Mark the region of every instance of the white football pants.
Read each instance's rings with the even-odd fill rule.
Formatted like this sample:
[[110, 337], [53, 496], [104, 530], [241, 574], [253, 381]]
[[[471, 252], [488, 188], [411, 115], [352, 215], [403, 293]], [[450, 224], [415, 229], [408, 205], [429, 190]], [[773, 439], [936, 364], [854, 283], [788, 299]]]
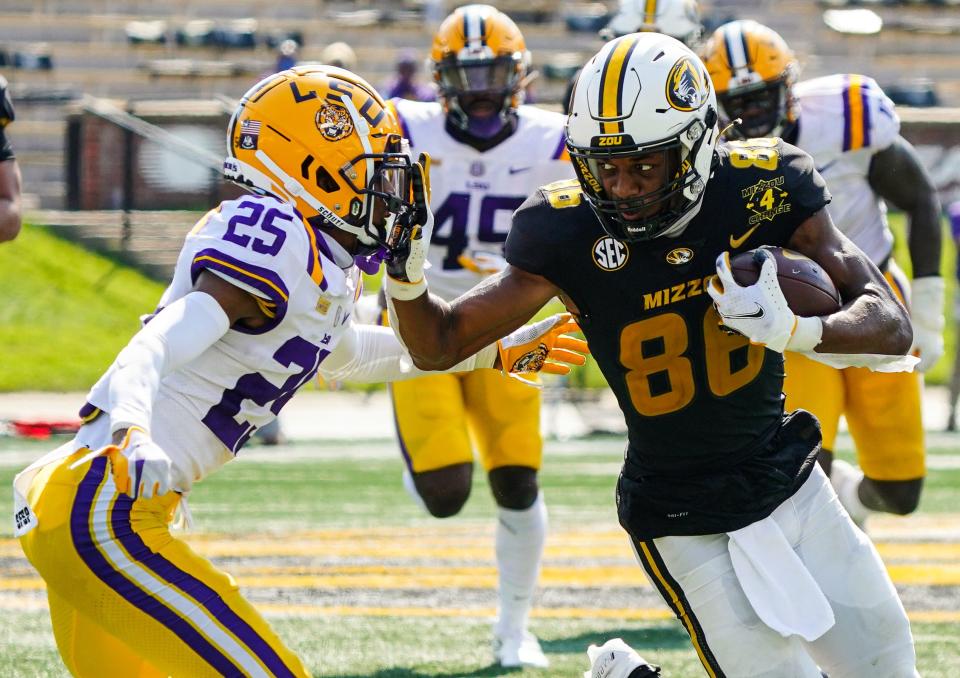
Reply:
[[[638, 559], [651, 582], [684, 625], [708, 675], [714, 678], [821, 678], [821, 669], [832, 678], [911, 678], [917, 676], [913, 641], [906, 613], [874, 545], [851, 521], [819, 465], [797, 493], [778, 507], [772, 517], [825, 596], [836, 620], [832, 628], [811, 643], [794, 634], [786, 638], [763, 623], [746, 596], [731, 563], [727, 534], [657, 538], [651, 541], [631, 541]], [[782, 582], [788, 591], [791, 582]]]

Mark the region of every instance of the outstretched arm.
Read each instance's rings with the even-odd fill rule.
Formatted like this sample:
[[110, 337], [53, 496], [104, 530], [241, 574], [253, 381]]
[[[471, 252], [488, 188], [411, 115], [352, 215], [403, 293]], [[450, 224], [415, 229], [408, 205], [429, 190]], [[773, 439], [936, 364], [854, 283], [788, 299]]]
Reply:
[[427, 370], [441, 370], [449, 368], [473, 353], [522, 326], [548, 302], [561, 291], [546, 279], [509, 265], [504, 271], [489, 278], [451, 303], [446, 302], [428, 292], [408, 301], [389, 299], [391, 311], [396, 317], [395, 327], [417, 367]]

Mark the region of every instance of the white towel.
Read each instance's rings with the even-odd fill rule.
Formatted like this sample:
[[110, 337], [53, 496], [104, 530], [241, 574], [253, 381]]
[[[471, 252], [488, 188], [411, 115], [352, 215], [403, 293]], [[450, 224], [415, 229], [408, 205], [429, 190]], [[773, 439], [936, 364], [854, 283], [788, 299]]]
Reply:
[[819, 353], [815, 351], [804, 351], [799, 353], [810, 359], [838, 369], [843, 369], [849, 367], [865, 367], [873, 371], [886, 373], [899, 372], [912, 372], [920, 360], [916, 356], [908, 355], [850, 354]]
[[741, 586], [757, 615], [765, 624], [785, 637], [796, 634], [809, 642], [817, 639], [833, 626], [835, 619], [829, 603], [819, 586], [795, 552], [775, 520], [770, 516], [729, 534], [728, 548], [735, 573]]

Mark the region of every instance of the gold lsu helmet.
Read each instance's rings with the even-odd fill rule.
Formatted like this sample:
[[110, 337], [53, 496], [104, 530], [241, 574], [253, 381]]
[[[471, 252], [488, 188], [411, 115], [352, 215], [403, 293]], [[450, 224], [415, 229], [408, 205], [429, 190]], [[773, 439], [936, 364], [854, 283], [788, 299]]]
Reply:
[[255, 85], [243, 96], [230, 121], [227, 134], [228, 155], [224, 162], [224, 177], [256, 193], [271, 195], [294, 205], [302, 216], [315, 226], [329, 225], [357, 236], [361, 254], [388, 245], [395, 217], [413, 208], [409, 200], [410, 157], [398, 123], [374, 88], [364, 79], [344, 69], [321, 65], [306, 65], [273, 74]]
[[721, 114], [726, 123], [740, 118], [743, 122], [732, 130], [732, 136], [745, 137], [781, 136], [796, 120], [798, 112], [796, 102], [791, 90], [799, 71], [799, 65], [792, 51], [780, 35], [770, 28], [751, 20], [740, 20], [722, 24], [709, 38], [702, 50], [702, 56], [716, 90]]
[[499, 106], [499, 114], [503, 119], [521, 104], [530, 58], [522, 33], [509, 17], [492, 6], [483, 4], [472, 4], [458, 8], [444, 20], [435, 35], [431, 48], [430, 65], [446, 112], [460, 126], [465, 128], [473, 99], [485, 98]]

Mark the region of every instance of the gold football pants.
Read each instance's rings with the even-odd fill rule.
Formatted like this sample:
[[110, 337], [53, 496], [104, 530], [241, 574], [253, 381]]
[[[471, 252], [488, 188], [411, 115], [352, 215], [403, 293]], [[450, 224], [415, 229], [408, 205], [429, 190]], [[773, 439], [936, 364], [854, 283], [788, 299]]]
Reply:
[[172, 492], [157, 498], [133, 500], [116, 490], [106, 457], [98, 457], [72, 470], [68, 466], [89, 451], [85, 448], [43, 469], [32, 482], [28, 498], [38, 517], [39, 525], [20, 539], [24, 553], [46, 582], [53, 628], [59, 652], [70, 671], [77, 676], [239, 676], [307, 676], [306, 669], [257, 612], [240, 594], [235, 581], [170, 533], [169, 524], [180, 497]]
[[415, 473], [429, 471], [455, 464], [473, 462], [471, 439], [475, 442], [482, 464], [486, 471], [505, 466], [521, 466], [540, 469], [542, 455], [542, 443], [540, 435], [540, 399], [538, 390], [493, 370], [484, 369], [462, 374], [437, 374], [392, 384], [391, 390], [399, 441], [407, 466]]

